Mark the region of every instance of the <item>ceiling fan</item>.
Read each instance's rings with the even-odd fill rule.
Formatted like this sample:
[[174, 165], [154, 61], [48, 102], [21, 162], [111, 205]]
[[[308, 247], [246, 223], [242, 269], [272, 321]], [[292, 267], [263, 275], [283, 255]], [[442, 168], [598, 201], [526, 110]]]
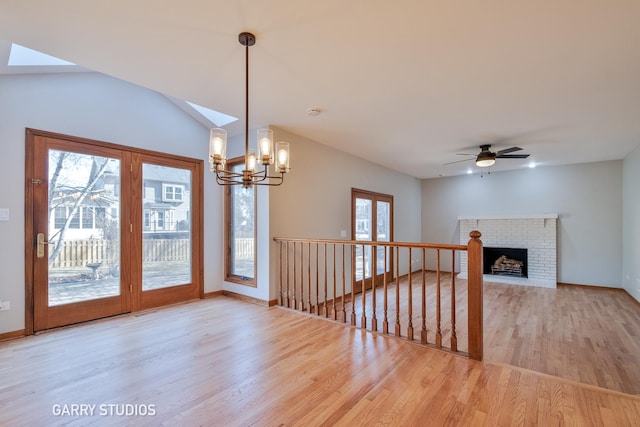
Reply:
[[[458, 153], [458, 155], [472, 156], [476, 156], [475, 162], [477, 167], [488, 167], [494, 165], [497, 158], [520, 159], [525, 159], [529, 157], [529, 154], [509, 154], [511, 153], [522, 150], [522, 148], [516, 146], [494, 152], [490, 151], [491, 144], [484, 144], [479, 146], [481, 151], [478, 155]], [[446, 165], [462, 162], [471, 160], [473, 159], [465, 159], [443, 164]]]

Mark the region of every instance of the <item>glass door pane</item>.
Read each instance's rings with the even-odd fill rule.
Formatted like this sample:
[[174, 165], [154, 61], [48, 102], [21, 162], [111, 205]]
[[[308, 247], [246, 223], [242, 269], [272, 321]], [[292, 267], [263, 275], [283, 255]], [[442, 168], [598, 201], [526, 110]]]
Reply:
[[[356, 198], [355, 226], [356, 230], [355, 235], [355, 240], [368, 241], [372, 241], [372, 201], [368, 199]], [[370, 278], [372, 269], [371, 266], [371, 246], [364, 246], [364, 263], [363, 256], [362, 246], [356, 246], [355, 250], [356, 254], [355, 262], [356, 262], [355, 270], [356, 274], [356, 280], [363, 280], [363, 263], [364, 265], [364, 278]]]
[[192, 207], [191, 194], [192, 178], [190, 170], [144, 163], [142, 169], [143, 182], [142, 197], [143, 210], [142, 221], [142, 291], [191, 284], [192, 280], [191, 275], [191, 225]]
[[[230, 187], [229, 216], [230, 214], [228, 242], [231, 250], [228, 268], [228, 275], [232, 276], [236, 276], [242, 280], [250, 281], [254, 279], [255, 273], [255, 188], [245, 188], [239, 185]], [[234, 171], [240, 173], [245, 169], [244, 163], [232, 166]]]
[[48, 155], [48, 307], [120, 295], [120, 160], [93, 155], [50, 149]]
[[[376, 236], [377, 236], [376, 240], [380, 242], [390, 242], [390, 202], [376, 201], [376, 211], [377, 215], [376, 219], [377, 225]], [[384, 258], [385, 254], [385, 248], [387, 251], [387, 272], [390, 271], [389, 255], [390, 256], [389, 248], [381, 247], [377, 247], [376, 268], [376, 274], [380, 275], [385, 272], [385, 262]]]

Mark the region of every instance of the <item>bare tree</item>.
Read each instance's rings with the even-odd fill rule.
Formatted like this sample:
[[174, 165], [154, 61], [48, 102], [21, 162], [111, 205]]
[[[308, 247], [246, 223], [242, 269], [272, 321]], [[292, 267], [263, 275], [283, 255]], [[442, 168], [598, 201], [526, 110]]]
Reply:
[[[89, 176], [88, 181], [85, 185], [71, 186], [66, 185], [64, 186], [59, 183], [64, 166], [65, 159], [73, 159], [72, 153], [64, 152], [59, 152], [55, 168], [49, 181], [49, 200], [52, 201], [58, 193], [66, 194], [72, 191], [74, 195], [73, 202], [62, 226], [57, 232], [49, 237], [49, 242], [56, 242], [52, 244], [53, 248], [50, 252], [48, 261], [50, 266], [54, 262], [60, 251], [63, 246], [66, 233], [73, 219], [77, 214], [80, 207], [87, 197], [94, 189], [97, 183], [103, 175], [107, 167], [109, 159], [92, 157], [92, 160], [97, 166]], [[57, 205], [52, 205], [50, 201], [49, 208], [49, 219], [54, 213]], [[100, 165], [96, 161], [101, 161]]]

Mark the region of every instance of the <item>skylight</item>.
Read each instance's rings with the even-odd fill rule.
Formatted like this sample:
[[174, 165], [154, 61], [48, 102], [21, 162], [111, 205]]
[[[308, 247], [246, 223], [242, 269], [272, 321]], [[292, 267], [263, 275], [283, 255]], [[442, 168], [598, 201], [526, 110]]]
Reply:
[[220, 127], [239, 120], [232, 116], [227, 115], [193, 103], [187, 101], [185, 102], [189, 105], [210, 121], [214, 123], [215, 125]]
[[8, 66], [45, 66], [68, 65], [77, 65], [72, 63], [47, 54], [12, 43], [8, 62]]

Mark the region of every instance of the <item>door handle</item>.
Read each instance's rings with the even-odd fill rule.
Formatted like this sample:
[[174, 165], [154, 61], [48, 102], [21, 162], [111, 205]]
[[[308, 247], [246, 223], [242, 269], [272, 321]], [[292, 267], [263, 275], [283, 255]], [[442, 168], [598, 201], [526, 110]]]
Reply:
[[45, 240], [45, 235], [42, 233], [38, 233], [37, 236], [37, 258], [43, 258], [45, 254], [44, 246], [49, 244], [49, 242]]

